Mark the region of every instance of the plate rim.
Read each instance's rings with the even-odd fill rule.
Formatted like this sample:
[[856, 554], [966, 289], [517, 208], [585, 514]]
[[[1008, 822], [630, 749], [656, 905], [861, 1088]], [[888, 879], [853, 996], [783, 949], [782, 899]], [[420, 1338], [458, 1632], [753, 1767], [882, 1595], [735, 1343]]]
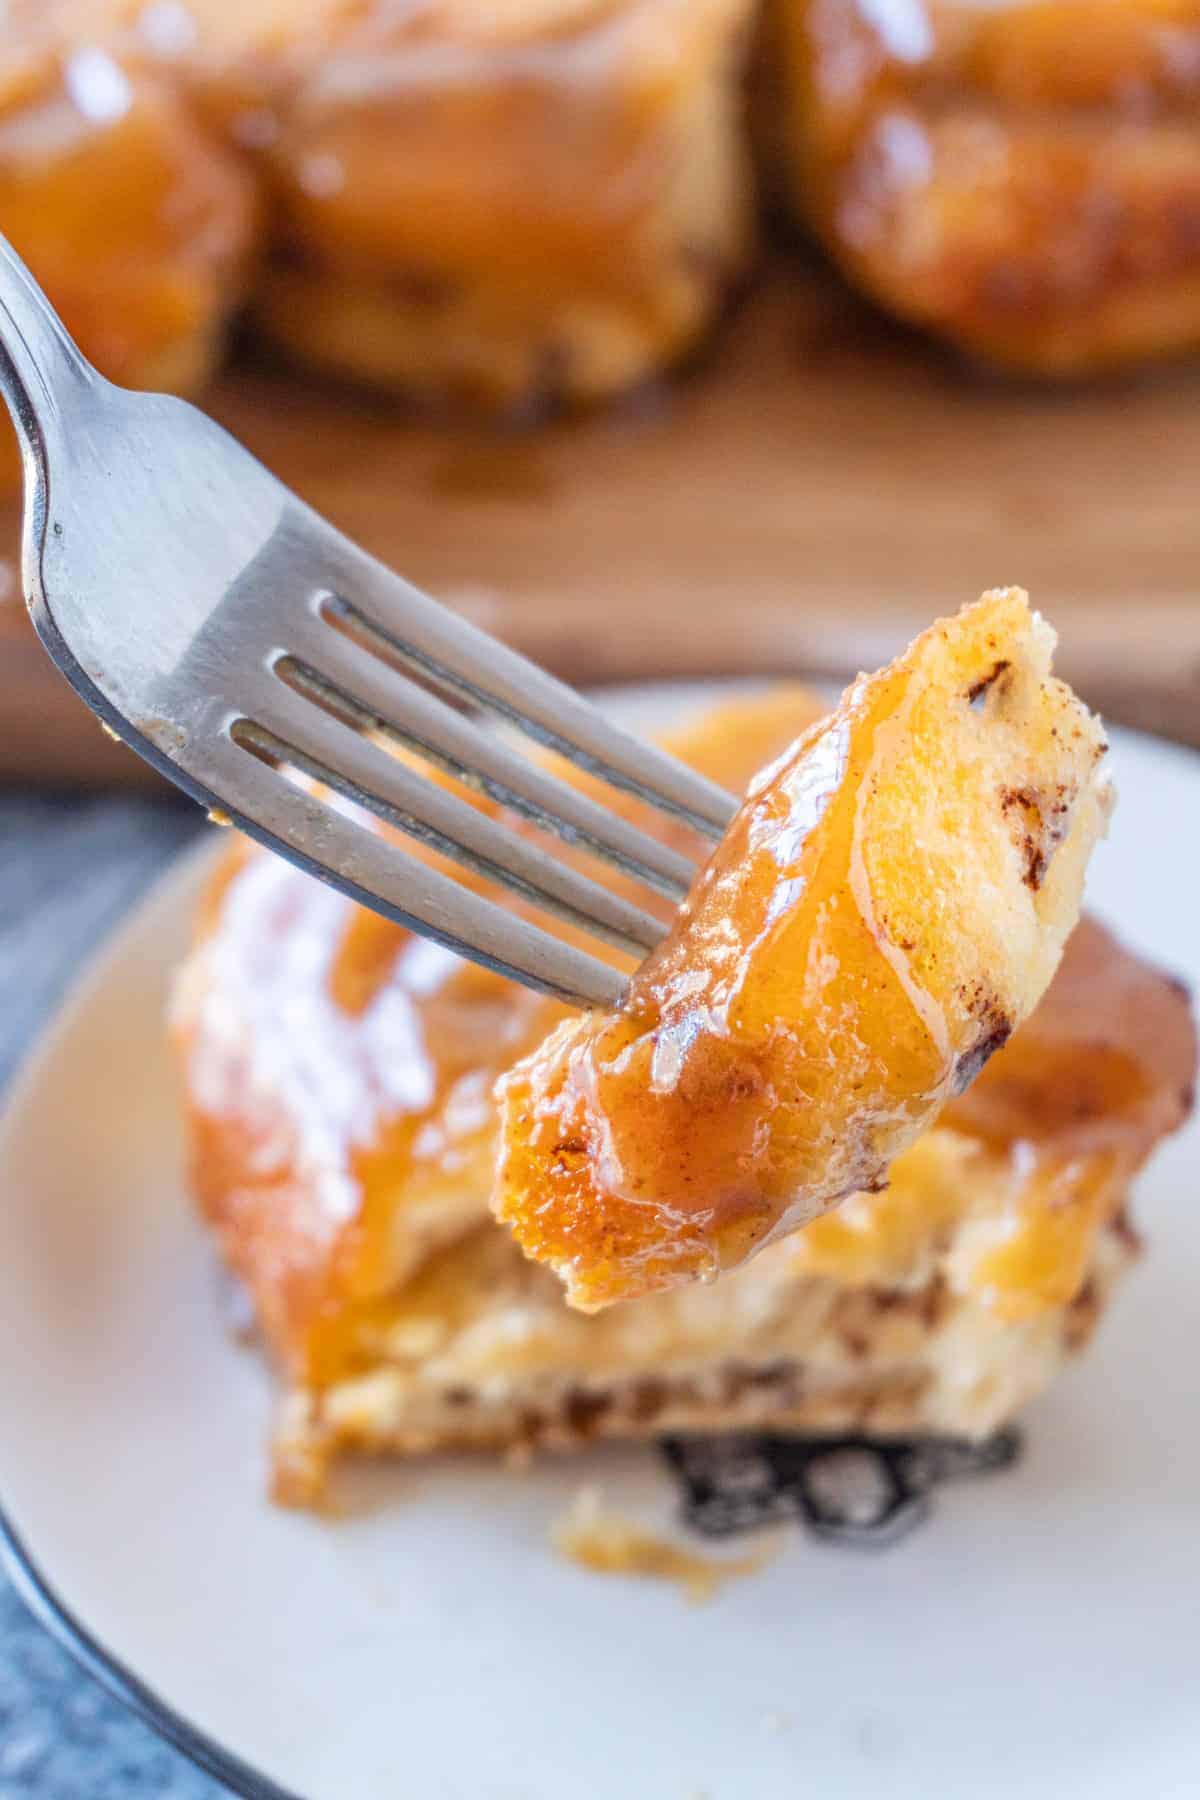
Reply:
[[242, 1800], [305, 1800], [295, 1790], [283, 1788], [199, 1728], [152, 1689], [83, 1625], [47, 1580], [0, 1503], [0, 1563], [20, 1600], [32, 1617], [69, 1655], [90, 1679], [204, 1773], [214, 1777]]
[[[166, 1700], [87, 1627], [55, 1589], [10, 1518], [0, 1486], [0, 1565], [28, 1613], [99, 1687], [203, 1773], [213, 1777], [241, 1800], [308, 1800], [300, 1790], [284, 1787], [196, 1724]], [[134, 901], [128, 913], [97, 939], [84, 963], [26, 1049], [0, 1099], [0, 1144], [39, 1078], [42, 1069], [102, 978], [109, 962], [127, 940], [136, 939], [148, 910], [161, 906], [172, 891], [195, 896], [206, 864], [214, 863], [226, 845], [203, 831], [197, 842], [178, 853]], [[1195, 777], [1200, 775], [1200, 751], [1153, 733], [1117, 725], [1115, 735], [1142, 750], [1165, 756]], [[723, 682], [652, 680], [608, 684], [598, 692], [616, 696], [634, 690], [674, 688], [708, 699], [715, 688], [750, 684], [737, 678]]]
[[[25, 1609], [93, 1682], [179, 1752], [194, 1767], [216, 1779], [241, 1800], [306, 1800], [298, 1791], [283, 1787], [208, 1734], [163, 1698], [82, 1622], [53, 1586], [12, 1521], [0, 1491], [0, 1563]], [[212, 863], [225, 846], [202, 832], [198, 842], [178, 853], [136, 899], [130, 911], [97, 940], [77, 977], [71, 982], [20, 1062], [0, 1104], [0, 1139], [4, 1136], [57, 1042], [66, 1033], [123, 941], [137, 937], [147, 910], [162, 903], [174, 889], [185, 895], [198, 887], [206, 863]]]

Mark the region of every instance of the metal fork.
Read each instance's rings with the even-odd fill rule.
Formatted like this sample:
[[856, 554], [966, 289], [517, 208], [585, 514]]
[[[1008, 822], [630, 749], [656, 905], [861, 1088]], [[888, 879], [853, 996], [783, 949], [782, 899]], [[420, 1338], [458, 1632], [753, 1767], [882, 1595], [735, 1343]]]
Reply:
[[75, 689], [111, 730], [203, 805], [356, 900], [503, 974], [581, 1006], [619, 1004], [626, 979], [619, 971], [408, 854], [369, 823], [370, 814], [535, 905], [640, 958], [664, 933], [662, 920], [615, 894], [393, 754], [402, 745], [569, 844], [603, 858], [644, 886], [678, 901], [695, 874], [692, 861], [564, 782], [460, 709], [464, 700], [706, 837], [719, 838], [737, 803], [723, 789], [613, 726], [580, 695], [414, 588], [337, 532], [201, 412], [175, 397], [130, 392], [108, 382], [84, 359], [22, 261], [0, 237], [0, 387], [19, 431], [24, 467], [23, 590], [39, 639]]

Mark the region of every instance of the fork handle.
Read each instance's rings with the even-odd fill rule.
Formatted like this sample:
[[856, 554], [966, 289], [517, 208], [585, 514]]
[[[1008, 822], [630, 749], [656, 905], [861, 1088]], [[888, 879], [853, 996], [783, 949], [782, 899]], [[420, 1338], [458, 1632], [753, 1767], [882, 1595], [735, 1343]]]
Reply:
[[74, 343], [32, 274], [4, 237], [0, 235], [0, 392], [7, 404], [25, 451], [45, 467], [45, 440], [51, 424], [63, 411], [63, 403], [74, 386], [89, 382], [96, 374]]

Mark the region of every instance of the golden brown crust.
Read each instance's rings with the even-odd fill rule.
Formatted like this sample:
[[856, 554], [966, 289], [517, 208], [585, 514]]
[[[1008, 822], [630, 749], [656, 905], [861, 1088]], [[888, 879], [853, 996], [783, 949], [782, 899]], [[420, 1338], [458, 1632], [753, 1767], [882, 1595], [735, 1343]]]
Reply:
[[277, 205], [276, 249], [255, 309], [263, 327], [312, 361], [375, 383], [436, 398], [504, 408], [596, 399], [631, 386], [680, 357], [710, 322], [746, 260], [752, 237], [752, 200], [740, 126], [740, 64], [747, 0], [625, 0], [620, 4], [551, 4], [474, 8], [428, 3], [385, 18], [379, 7], [339, 33], [333, 70], [322, 61], [289, 93], [266, 156]]
[[494, 1209], [526, 1252], [561, 1275], [571, 1304], [590, 1310], [693, 1280], [711, 1279], [855, 1191], [882, 1185], [891, 1161], [927, 1129], [952, 1093], [962, 1090], [1040, 1000], [1076, 919], [1086, 860], [1108, 813], [1100, 725], [1049, 671], [1053, 635], [1017, 590], [999, 590], [925, 631], [895, 663], [849, 687], [834, 711], [759, 776], [662, 941], [632, 976], [619, 1009], [569, 1018], [499, 1083], [502, 1129]]
[[86, 41], [74, 48], [49, 29], [0, 45], [0, 229], [16, 243], [48, 290], [83, 349], [109, 376], [129, 385], [194, 389], [210, 374], [222, 347], [224, 325], [242, 293], [258, 223], [255, 183], [235, 155], [201, 129], [170, 81], [114, 48]]
[[894, 311], [1000, 363], [1060, 376], [1172, 353], [1200, 342], [1200, 2], [1190, 0], [1034, 0], [983, 7], [947, 0], [883, 8], [857, 0], [771, 0], [759, 35], [758, 76], [748, 108], [741, 75], [757, 10], [751, 0], [421, 0], [399, 7], [377, 0], [191, 0], [186, 9], [147, 7], [142, 0], [9, 0], [0, 55], [0, 216], [105, 374], [136, 384], [195, 389], [220, 357], [228, 317], [245, 304], [264, 333], [313, 366], [432, 402], [532, 414], [558, 402], [589, 403], [629, 388], [686, 356], [708, 330], [753, 257], [756, 206], [747, 145], [747, 111], [792, 207], [818, 230], [848, 273]]
[[[291, 1392], [280, 1431], [278, 1481], [295, 1498], [314, 1493], [331, 1453], [354, 1445], [410, 1455], [440, 1445], [519, 1451], [536, 1442], [569, 1447], [587, 1437], [770, 1422], [780, 1427], [990, 1430], [1040, 1387], [1088, 1331], [1136, 1244], [1123, 1216], [1130, 1176], [1187, 1109], [1196, 1054], [1187, 997], [1091, 922], [1079, 927], [1045, 1003], [928, 1135], [894, 1165], [889, 1189], [855, 1199], [710, 1288], [692, 1286], [590, 1317], [568, 1310], [552, 1273], [525, 1260], [486, 1213], [497, 1122], [487, 1097], [496, 1068], [542, 1034], [553, 1007], [493, 977], [454, 963], [236, 839], [211, 887], [175, 1004], [196, 1195], [228, 1261], [246, 1283]], [[675, 735], [672, 747], [735, 788], [814, 715], [812, 697], [786, 690], [729, 706]]]
[[[314, 365], [386, 388], [492, 408], [595, 399], [631, 386], [685, 354], [713, 319], [753, 245], [753, 189], [741, 122], [741, 69], [752, 0], [497, 0], [473, 8], [437, 0], [396, 8], [375, 0], [309, 0], [300, 8], [259, 0], [241, 8], [200, 0], [175, 25], [135, 0], [54, 0], [19, 6], [0, 54], [0, 217], [103, 372], [136, 385], [196, 386], [212, 366], [230, 308], [251, 297], [261, 327]], [[264, 252], [261, 279], [248, 279], [250, 240]]]
[[844, 270], [890, 308], [997, 362], [1050, 375], [1070, 375], [1193, 347], [1200, 339], [1200, 7], [1190, 0], [1024, 0], [993, 6], [926, 0], [889, 11], [853, 0], [770, 0], [765, 77], [776, 95], [770, 157], [792, 204], [819, 232]]
[[[235, 839], [214, 876], [202, 907], [197, 946], [177, 985], [173, 1011], [184, 1064], [194, 1189], [232, 1265], [252, 1290], [277, 1354], [297, 1378], [320, 1379], [346, 1364], [348, 1315], [392, 1291], [419, 1263], [486, 1217], [494, 1157], [495, 1116], [489, 1097], [494, 1079], [564, 1015], [559, 1006], [442, 953]], [[821, 710], [809, 691], [786, 687], [753, 703], [720, 707], [673, 737], [674, 746], [713, 778], [738, 784]]]

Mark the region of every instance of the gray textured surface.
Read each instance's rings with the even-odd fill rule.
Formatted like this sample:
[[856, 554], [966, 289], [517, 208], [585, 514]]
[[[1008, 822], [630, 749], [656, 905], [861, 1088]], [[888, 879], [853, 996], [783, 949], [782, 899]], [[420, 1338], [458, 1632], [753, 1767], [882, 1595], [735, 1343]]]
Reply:
[[[98, 942], [199, 827], [195, 809], [149, 800], [96, 800], [0, 794], [0, 1084], [7, 1082], [36, 1033]], [[91, 1682], [31, 1618], [0, 1574], [0, 1800], [211, 1800], [223, 1793]]]

